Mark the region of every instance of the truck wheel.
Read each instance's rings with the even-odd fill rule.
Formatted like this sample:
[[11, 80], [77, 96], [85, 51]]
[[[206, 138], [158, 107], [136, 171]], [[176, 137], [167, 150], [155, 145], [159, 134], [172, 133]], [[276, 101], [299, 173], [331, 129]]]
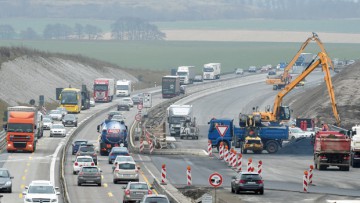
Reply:
[[349, 171], [350, 169], [350, 167], [348, 166], [342, 166], [344, 167], [339, 167], [341, 171]]
[[274, 141], [269, 141], [266, 145], [266, 150], [270, 153], [275, 153], [277, 152], [279, 148], [278, 144]]

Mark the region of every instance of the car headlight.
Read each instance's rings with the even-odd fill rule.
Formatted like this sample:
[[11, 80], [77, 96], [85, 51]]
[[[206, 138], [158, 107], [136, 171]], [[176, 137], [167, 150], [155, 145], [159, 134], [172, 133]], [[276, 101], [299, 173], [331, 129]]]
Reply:
[[7, 181], [5, 184], [5, 186], [8, 186], [12, 184], [12, 182], [11, 181]]
[[25, 198], [25, 201], [28, 202], [32, 202], [31, 198]]

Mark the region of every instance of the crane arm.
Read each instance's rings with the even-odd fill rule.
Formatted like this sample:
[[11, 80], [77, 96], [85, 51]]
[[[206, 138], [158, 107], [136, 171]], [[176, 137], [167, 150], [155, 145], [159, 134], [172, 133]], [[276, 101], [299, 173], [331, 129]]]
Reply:
[[272, 114], [273, 114], [273, 118], [275, 119], [284, 96], [285, 96], [294, 88], [295, 88], [297, 84], [308, 76], [317, 66], [321, 64], [322, 68], [325, 73], [325, 80], [330, 98], [331, 100], [333, 112], [338, 126], [341, 122], [337, 109], [337, 104], [336, 106], [335, 96], [332, 84], [329, 67], [328, 61], [328, 57], [325, 52], [320, 52], [318, 55], [318, 59], [309, 66], [294, 80], [278, 93], [275, 99], [274, 106]]
[[[321, 50], [321, 52], [325, 53], [327, 56], [327, 53], [322, 43], [317, 34], [313, 32], [313, 36], [309, 37], [301, 46], [299, 50], [293, 58], [285, 68], [282, 76], [281, 79], [282, 82], [286, 81], [289, 76], [289, 72], [290, 70], [298, 59], [301, 54], [309, 43], [312, 41], [316, 41]], [[332, 67], [333, 69], [333, 65], [331, 60], [328, 56], [328, 62], [331, 68]]]

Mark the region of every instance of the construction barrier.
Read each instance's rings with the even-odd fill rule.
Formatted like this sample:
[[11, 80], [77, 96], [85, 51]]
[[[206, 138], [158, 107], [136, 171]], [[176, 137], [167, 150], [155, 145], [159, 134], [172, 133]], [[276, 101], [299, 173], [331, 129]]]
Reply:
[[190, 186], [192, 185], [191, 168], [190, 166], [187, 166], [187, 185]]
[[237, 172], [241, 172], [242, 170], [242, 155], [240, 152], [237, 157]]
[[308, 192], [308, 171], [304, 171], [303, 182], [303, 192], [306, 193]]
[[212, 145], [211, 140], [208, 140], [208, 151], [209, 157], [212, 157], [213, 156], [212, 151]]
[[143, 152], [144, 148], [143, 138], [140, 138], [140, 148], [139, 149], [141, 154]]
[[150, 149], [150, 153], [151, 155], [154, 149], [154, 144], [152, 140], [149, 140]]
[[235, 149], [231, 148], [230, 151], [229, 155], [230, 157], [228, 161], [228, 166], [231, 167], [232, 166], [232, 162], [234, 157], [234, 152], [233, 154], [234, 150]]
[[259, 160], [258, 165], [258, 174], [261, 175], [262, 171], [262, 162], [263, 161]]
[[309, 174], [309, 178], [308, 183], [309, 185], [312, 184], [313, 172], [314, 166], [312, 165], [310, 165]]
[[252, 158], [248, 158], [247, 169], [248, 172], [251, 172], [252, 168]]
[[164, 164], [162, 165], [161, 176], [161, 184], [166, 185], [166, 165]]
[[235, 168], [236, 168], [237, 160], [237, 154], [236, 150], [233, 150], [233, 156], [232, 167]]
[[228, 147], [226, 144], [224, 154], [225, 158], [223, 159], [225, 159], [225, 163], [227, 163], [229, 158]]
[[222, 161], [224, 158], [224, 153], [223, 155], [224, 151], [224, 147], [223, 142], [220, 142], [220, 146], [219, 151], [220, 149], [219, 153], [219, 156]]

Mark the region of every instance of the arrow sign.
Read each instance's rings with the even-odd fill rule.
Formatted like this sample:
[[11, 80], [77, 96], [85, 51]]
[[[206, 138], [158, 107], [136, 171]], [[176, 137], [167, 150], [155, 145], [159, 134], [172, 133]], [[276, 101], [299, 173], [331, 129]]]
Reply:
[[228, 129], [228, 126], [226, 125], [220, 125], [216, 126], [216, 128], [221, 137], [225, 137], [224, 136], [226, 133]]

